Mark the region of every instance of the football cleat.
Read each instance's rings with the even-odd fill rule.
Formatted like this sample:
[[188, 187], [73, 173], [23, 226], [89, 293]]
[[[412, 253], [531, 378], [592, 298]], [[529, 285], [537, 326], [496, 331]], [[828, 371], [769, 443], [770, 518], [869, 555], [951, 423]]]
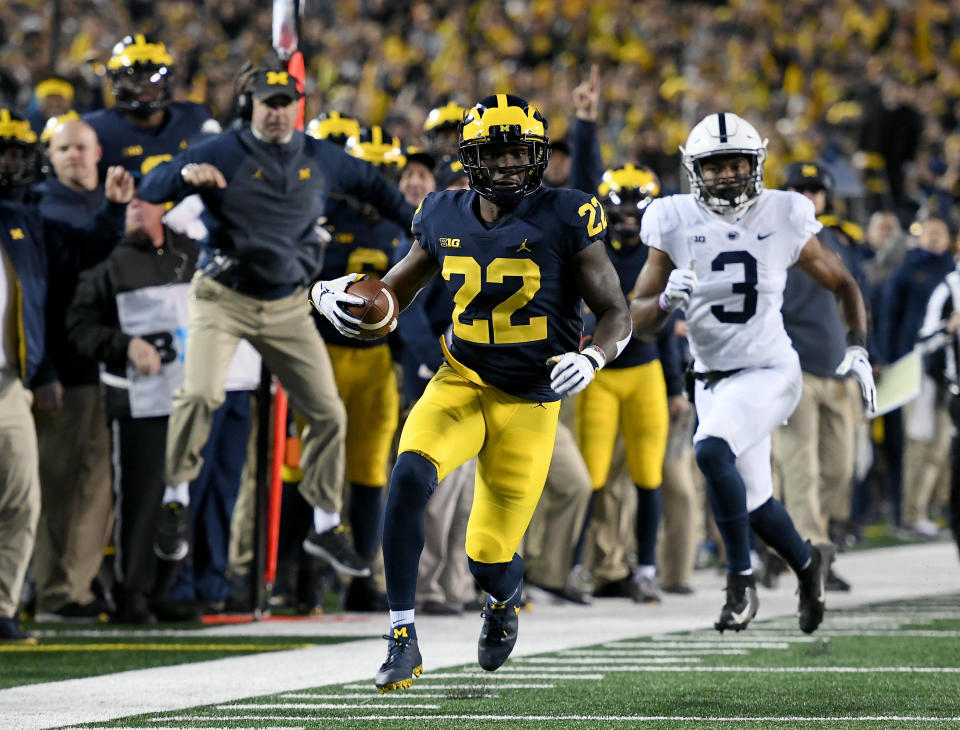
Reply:
[[385, 635], [381, 636], [389, 642], [387, 657], [377, 672], [375, 679], [376, 686], [381, 694], [391, 691], [405, 689], [412, 686], [413, 678], [421, 676], [423, 670], [422, 665], [422, 657], [418, 647], [417, 640], [408, 636], [405, 626], [391, 630], [393, 635]]
[[721, 632], [730, 629], [738, 632], [746, 628], [757, 612], [759, 604], [754, 575], [727, 574], [726, 602], [721, 611], [720, 617], [715, 624], [715, 629]]
[[798, 584], [799, 604], [798, 609], [800, 629], [807, 634], [814, 632], [822, 622], [825, 609], [825, 595], [827, 578], [834, 556], [834, 547], [829, 544], [811, 545], [812, 554], [811, 563], [803, 570], [798, 573], [799, 586]]
[[519, 605], [522, 591], [519, 587], [511, 600], [501, 604], [494, 603], [492, 597], [488, 597], [481, 614], [484, 619], [478, 643], [478, 661], [482, 668], [488, 671], [495, 671], [507, 660], [515, 645], [518, 637]]

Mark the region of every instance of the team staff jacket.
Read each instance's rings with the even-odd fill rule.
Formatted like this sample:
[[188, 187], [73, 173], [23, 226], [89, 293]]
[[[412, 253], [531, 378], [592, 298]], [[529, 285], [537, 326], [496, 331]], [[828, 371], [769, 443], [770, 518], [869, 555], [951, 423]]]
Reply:
[[13, 269], [15, 278], [13, 282], [17, 337], [17, 363], [20, 378], [29, 385], [40, 367], [44, 354], [45, 330], [45, 304], [47, 293], [47, 265], [42, 223], [39, 217], [22, 204], [0, 199], [0, 243]]
[[145, 174], [160, 162], [167, 161], [194, 142], [201, 134], [204, 123], [211, 118], [209, 110], [205, 105], [188, 102], [173, 102], [168, 105], [164, 121], [156, 127], [144, 128], [135, 126], [122, 111], [115, 109], [99, 110], [85, 115], [84, 120], [92, 126], [96, 132], [101, 145], [103, 154], [98, 166], [102, 180], [109, 166], [120, 165], [132, 172]]
[[[166, 228], [164, 245], [156, 249], [146, 237], [136, 235], [124, 237], [106, 260], [81, 274], [75, 297], [67, 313], [66, 323], [70, 344], [82, 355], [103, 362], [110, 374], [120, 378], [127, 378], [128, 347], [133, 336], [124, 331], [118, 311], [118, 299], [122, 294], [188, 282], [194, 271], [198, 252], [195, 242]], [[131, 415], [129, 394], [126, 389], [107, 386], [105, 390], [107, 415], [113, 418]], [[161, 361], [165, 353], [161, 351]]]
[[[258, 139], [249, 127], [229, 130], [201, 142], [151, 171], [141, 183], [137, 195], [151, 203], [178, 200], [197, 192], [206, 206], [202, 218], [209, 232], [199, 264], [204, 267], [212, 250], [222, 251], [237, 262], [223, 280], [249, 296], [271, 298], [285, 296], [315, 279], [321, 269], [323, 248], [316, 224], [327, 210], [327, 194], [333, 189], [372, 203], [382, 215], [405, 228], [409, 226], [413, 210], [400, 193], [371, 164], [350, 156], [336, 145], [296, 132], [286, 144], [271, 144]], [[226, 189], [196, 188], [182, 180], [181, 169], [189, 163], [208, 163], [218, 167], [228, 182]]]
[[[79, 213], [74, 220], [83, 227], [77, 227], [62, 220], [44, 218], [44, 233], [47, 245], [49, 290], [46, 309], [47, 343], [44, 362], [35, 380], [34, 386], [58, 379], [65, 387], [99, 384], [99, 367], [96, 361], [79, 355], [68, 343], [65, 322], [66, 314], [75, 293], [80, 273], [105, 259], [122, 238], [126, 205], [110, 202], [104, 197], [101, 189], [101, 201], [97, 214], [87, 220]], [[45, 209], [41, 200], [40, 212]]]
[[492, 385], [514, 396], [540, 402], [560, 399], [550, 387], [548, 358], [579, 349], [582, 326], [581, 301], [572, 264], [573, 256], [602, 237], [605, 226], [599, 203], [580, 191], [542, 188], [523, 199], [509, 215], [488, 228], [475, 211], [476, 193], [470, 190], [435, 192], [426, 197], [414, 218], [413, 233], [420, 246], [437, 261], [454, 301], [452, 343], [446, 355], [451, 365], [484, 384]]
[[[323, 265], [319, 278], [323, 280], [336, 279], [348, 273], [362, 273], [379, 280], [389, 270], [394, 254], [401, 241], [407, 242], [408, 234], [394, 222], [365, 212], [355, 201], [338, 196], [330, 197], [325, 225], [331, 236], [324, 254]], [[331, 344], [355, 348], [365, 348], [386, 344], [386, 339], [360, 340], [343, 336], [323, 317], [312, 310], [324, 341]]]

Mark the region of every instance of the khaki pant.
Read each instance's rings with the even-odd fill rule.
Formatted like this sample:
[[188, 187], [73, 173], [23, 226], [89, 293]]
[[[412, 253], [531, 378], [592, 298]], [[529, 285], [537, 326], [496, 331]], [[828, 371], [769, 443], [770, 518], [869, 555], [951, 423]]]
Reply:
[[0, 617], [13, 617], [16, 612], [27, 568], [33, 551], [40, 512], [40, 491], [37, 442], [34, 420], [31, 411], [32, 397], [19, 380], [0, 375], [0, 469]]
[[[926, 441], [907, 439], [904, 454], [904, 508], [903, 523], [908, 526], [921, 520], [928, 520], [932, 495], [943, 490], [943, 485], [949, 481], [950, 460], [951, 422], [946, 403], [936, 405], [933, 414], [933, 439]], [[934, 489], [939, 485], [941, 490]]]
[[658, 548], [658, 563], [660, 570], [660, 581], [663, 586], [677, 586], [689, 583], [695, 563], [697, 540], [697, 523], [701, 508], [696, 489], [694, 473], [697, 468], [692, 443], [694, 414], [692, 409], [671, 421], [667, 450], [663, 468], [663, 519]]
[[167, 480], [170, 485], [192, 480], [199, 474], [202, 464], [201, 452], [209, 435], [213, 412], [225, 401], [224, 382], [227, 367], [240, 339], [246, 339], [260, 352], [266, 365], [279, 379], [288, 393], [292, 409], [306, 419], [307, 427], [303, 430], [301, 460], [304, 473], [299, 489], [310, 505], [339, 514], [342, 504], [342, 482], [344, 466], [345, 409], [338, 395], [329, 356], [309, 313], [306, 290], [299, 290], [290, 296], [272, 301], [256, 299], [236, 292], [198, 273], [194, 277], [191, 288], [184, 383], [175, 394], [167, 444]]
[[606, 485], [596, 493], [592, 515], [585, 545], [585, 563], [592, 572], [596, 586], [624, 578], [631, 574], [630, 556], [636, 552], [635, 520], [636, 500], [635, 487], [629, 474], [623, 440], [618, 436]]
[[855, 413], [853, 392], [846, 382], [835, 378], [822, 378], [803, 372], [803, 387], [800, 402], [786, 424], [773, 433], [773, 454], [779, 470], [784, 504], [800, 535], [814, 543], [829, 542], [827, 528], [830, 515], [843, 514], [841, 505], [849, 500], [853, 472]]
[[542, 495], [526, 534], [523, 551], [527, 574], [532, 582], [550, 588], [565, 588], [572, 564], [573, 551], [582, 528], [592, 489], [591, 478], [569, 426], [559, 422], [553, 456]]
[[417, 587], [417, 602], [433, 601], [461, 605], [472, 598], [474, 593], [472, 576], [469, 570], [465, 551], [466, 529], [473, 499], [474, 485], [477, 464], [476, 459], [471, 459], [445, 476], [427, 502], [424, 516], [425, 522], [425, 543], [420, 559]]
[[38, 527], [33, 567], [37, 593], [37, 612], [55, 611], [69, 602], [84, 604], [94, 600], [91, 584], [101, 565], [103, 548], [107, 544], [111, 527], [113, 502], [111, 484], [109, 434], [99, 384], [64, 388], [62, 408], [56, 414], [38, 413], [36, 419], [39, 453], [42, 510]]

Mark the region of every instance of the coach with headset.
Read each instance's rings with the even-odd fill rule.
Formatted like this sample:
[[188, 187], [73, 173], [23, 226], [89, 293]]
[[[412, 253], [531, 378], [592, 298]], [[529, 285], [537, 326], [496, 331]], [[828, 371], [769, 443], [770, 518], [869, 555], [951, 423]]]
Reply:
[[283, 70], [260, 69], [251, 75], [245, 91], [251, 114], [249, 126], [236, 126], [185, 151], [145, 176], [138, 195], [149, 202], [177, 200], [197, 192], [205, 205], [203, 220], [209, 230], [191, 287], [184, 384], [174, 397], [167, 442], [166, 469], [169, 490], [197, 477], [202, 465], [201, 451], [210, 433], [212, 414], [223, 401], [225, 369], [240, 339], [246, 339], [260, 352], [268, 368], [280, 378], [295, 410], [307, 420], [302, 446], [303, 479], [299, 489], [314, 508], [314, 523], [303, 548], [347, 575], [368, 575], [369, 570], [340, 526], [341, 486], [344, 464], [345, 411], [337, 393], [329, 357], [309, 314], [307, 286], [321, 270], [324, 240], [316, 222], [324, 215], [327, 196], [333, 189], [370, 202], [386, 217], [409, 229], [413, 208], [375, 168], [326, 141], [315, 139], [295, 129], [300, 93], [295, 79]]

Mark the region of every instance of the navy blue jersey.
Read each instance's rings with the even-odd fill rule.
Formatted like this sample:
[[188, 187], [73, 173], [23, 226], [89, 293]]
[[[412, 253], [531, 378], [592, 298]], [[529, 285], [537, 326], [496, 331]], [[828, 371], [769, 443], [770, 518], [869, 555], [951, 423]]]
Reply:
[[570, 260], [579, 252], [601, 238], [607, 225], [598, 201], [579, 191], [543, 188], [523, 199], [512, 213], [488, 228], [474, 210], [476, 195], [473, 191], [444, 191], [428, 195], [413, 218], [413, 234], [423, 249], [440, 264], [442, 275], [454, 300], [452, 345], [449, 354], [454, 361], [473, 371], [483, 382], [532, 401], [554, 401], [560, 398], [550, 387], [548, 358], [570, 351], [578, 351], [582, 327], [580, 295]]
[[161, 125], [148, 129], [138, 128], [130, 122], [123, 112], [116, 109], [99, 110], [85, 115], [84, 120], [92, 126], [97, 133], [103, 152], [99, 165], [101, 179], [110, 166], [121, 165], [131, 172], [144, 174], [161, 162], [165, 162], [184, 149], [200, 135], [202, 126], [211, 116], [207, 106], [189, 102], [173, 102], [168, 106], [166, 119]]
[[[371, 278], [380, 279], [389, 269], [396, 249], [402, 241], [408, 240], [405, 231], [392, 221], [384, 218], [372, 219], [363, 215], [343, 199], [331, 197], [328, 203], [325, 226], [330, 232], [332, 238], [325, 249], [322, 270], [319, 276], [320, 280], [331, 280], [352, 272], [366, 274]], [[386, 340], [359, 340], [341, 335], [325, 318], [318, 315], [316, 319], [323, 339], [329, 343], [357, 348], [369, 347], [383, 344]]]
[[[631, 246], [609, 238], [605, 243], [607, 253], [617, 272], [624, 297], [629, 301], [640, 272], [648, 256], [648, 247], [642, 244]], [[658, 357], [657, 341], [631, 338], [627, 346], [616, 359], [608, 364], [608, 368], [621, 368], [632, 367], [652, 361]]]

